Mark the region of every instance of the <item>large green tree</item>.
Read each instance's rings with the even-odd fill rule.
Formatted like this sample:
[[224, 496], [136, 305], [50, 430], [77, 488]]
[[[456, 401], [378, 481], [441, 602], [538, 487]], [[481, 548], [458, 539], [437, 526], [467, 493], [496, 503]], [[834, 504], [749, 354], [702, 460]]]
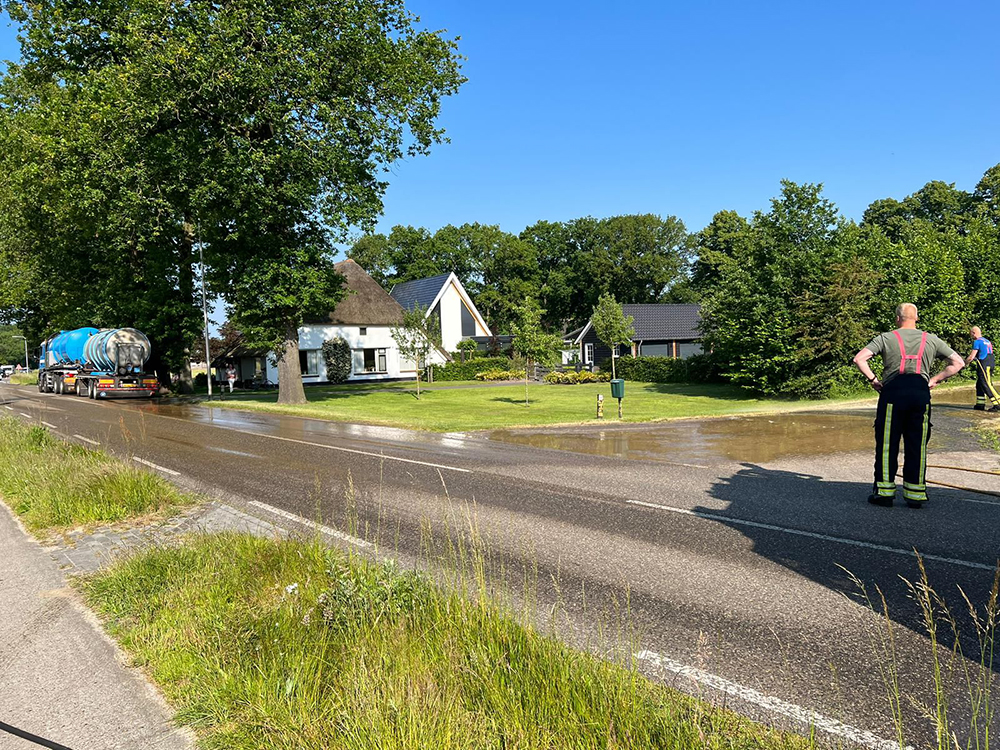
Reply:
[[[87, 276], [87, 294], [109, 300], [141, 292], [149, 315], [186, 348], [197, 319], [194, 265], [196, 241], [204, 239], [211, 285], [225, 291], [231, 315], [250, 342], [274, 348], [282, 374], [280, 401], [304, 401], [297, 355], [297, 325], [335, 305], [342, 291], [331, 264], [333, 245], [353, 226], [370, 226], [382, 208], [386, 170], [400, 158], [424, 154], [444, 139], [437, 122], [442, 98], [456, 91], [463, 80], [454, 40], [422, 29], [400, 0], [294, 3], [281, 0], [149, 4], [131, 0], [98, 5], [56, 0], [42, 4], [14, 1], [6, 5], [22, 30], [22, 63], [10, 69], [3, 93], [10, 133], [24, 157], [16, 164], [26, 186], [33, 174], [67, 174], [58, 190], [37, 189], [58, 208], [20, 221], [36, 230], [18, 251], [18, 262], [29, 256], [46, 284], [59, 267], [37, 248], [46, 237], [66, 238], [56, 243]], [[40, 315], [54, 317], [45, 307], [78, 309], [83, 316], [90, 302], [78, 293], [67, 302], [48, 292]], [[62, 132], [71, 126], [79, 132], [71, 148], [62, 148]], [[87, 209], [83, 223], [71, 218]]]

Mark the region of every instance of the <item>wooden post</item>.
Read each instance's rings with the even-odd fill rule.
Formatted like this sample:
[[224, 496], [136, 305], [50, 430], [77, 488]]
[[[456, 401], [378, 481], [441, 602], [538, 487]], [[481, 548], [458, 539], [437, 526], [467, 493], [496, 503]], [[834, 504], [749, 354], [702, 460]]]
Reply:
[[604, 415], [604, 406], [603, 401], [604, 399], [603, 394], [598, 394], [597, 399], [597, 419], [603, 419]]

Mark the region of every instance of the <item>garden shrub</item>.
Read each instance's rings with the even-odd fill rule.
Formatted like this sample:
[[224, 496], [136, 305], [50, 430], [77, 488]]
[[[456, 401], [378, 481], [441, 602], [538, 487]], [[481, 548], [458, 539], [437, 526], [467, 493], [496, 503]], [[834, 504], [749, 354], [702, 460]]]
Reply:
[[331, 383], [343, 383], [349, 379], [352, 369], [352, 353], [349, 345], [343, 338], [338, 337], [323, 342], [322, 349], [322, 355], [325, 361], [327, 378]]
[[199, 372], [194, 377], [194, 388], [207, 388], [207, 374]]
[[567, 371], [563, 372], [555, 371], [548, 373], [545, 377], [546, 382], [554, 384], [564, 384], [569, 385], [600, 382], [609, 382], [611, 378], [610, 372], [593, 372], [582, 370], [578, 372], [572, 371]]
[[508, 370], [493, 369], [475, 373], [475, 379], [482, 381], [496, 381], [517, 380], [524, 379], [525, 375], [525, 370]]

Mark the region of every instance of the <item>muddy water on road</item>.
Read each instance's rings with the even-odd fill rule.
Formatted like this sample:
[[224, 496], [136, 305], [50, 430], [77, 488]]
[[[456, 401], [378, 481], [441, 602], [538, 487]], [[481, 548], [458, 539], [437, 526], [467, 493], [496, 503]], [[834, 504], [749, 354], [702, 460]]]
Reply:
[[489, 434], [490, 439], [541, 448], [548, 448], [604, 456], [701, 464], [724, 460], [767, 462], [786, 456], [806, 456], [874, 449], [871, 416], [809, 413], [801, 414], [703, 420], [604, 428], [536, 430], [526, 431], [494, 431]]
[[[602, 456], [687, 463], [698, 465], [727, 460], [763, 463], [789, 457], [808, 457], [874, 449], [873, 406], [840, 410], [800, 412], [760, 416], [678, 421], [658, 424], [593, 427], [494, 431], [487, 434], [490, 439], [533, 447], [555, 449]], [[968, 389], [943, 391], [934, 395], [934, 433], [931, 446], [934, 451], [976, 448], [976, 440], [962, 430], [974, 425], [979, 415], [972, 412]]]

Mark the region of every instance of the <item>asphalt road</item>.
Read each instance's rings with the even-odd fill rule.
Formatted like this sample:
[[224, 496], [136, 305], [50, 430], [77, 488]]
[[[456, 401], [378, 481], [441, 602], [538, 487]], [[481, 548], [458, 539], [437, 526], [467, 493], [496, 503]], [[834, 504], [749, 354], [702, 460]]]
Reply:
[[[923, 510], [877, 508], [864, 502], [871, 484], [871, 456], [854, 442], [834, 439], [839, 430], [870, 430], [872, 410], [725, 420], [725, 450], [706, 437], [720, 432], [718, 419], [623, 428], [644, 446], [644, 432], [658, 437], [655, 450], [600, 452], [601, 434], [592, 430], [535, 430], [548, 438], [575, 435], [574, 451], [538, 447], [552, 441], [505, 442], [480, 435], [442, 435], [200, 407], [124, 401], [103, 403], [2, 385], [0, 399], [6, 414], [45, 424], [68, 439], [104, 447], [146, 464], [184, 486], [210, 493], [284, 525], [318, 523], [339, 533], [332, 543], [438, 569], [441, 556], [469, 539], [481, 539], [492, 569], [519, 601], [519, 576], [528, 576], [536, 615], [553, 623], [562, 637], [602, 652], [629, 652], [644, 672], [690, 691], [701, 692], [784, 727], [814, 726], [834, 741], [880, 747], [895, 735], [871, 632], [885, 632], [885, 620], [870, 613], [846, 571], [883, 590], [888, 600], [908, 743], [932, 745], [933, 730], [919, 703], [934, 705], [930, 645], [904, 581], [918, 576], [914, 547], [924, 556], [931, 582], [958, 614], [966, 655], [979, 658], [957, 586], [982, 605], [989, 592], [1000, 549], [1000, 496], [938, 487]], [[944, 403], [936, 412], [933, 463], [995, 470], [998, 461], [965, 432], [972, 414]], [[964, 675], [945, 673], [956, 733], [962, 738], [969, 711]], [[928, 477], [988, 492], [1000, 492], [997, 476], [932, 469]], [[830, 430], [829, 439], [798, 437], [784, 449], [761, 452], [771, 429]], [[623, 430], [607, 432], [620, 441]]]

